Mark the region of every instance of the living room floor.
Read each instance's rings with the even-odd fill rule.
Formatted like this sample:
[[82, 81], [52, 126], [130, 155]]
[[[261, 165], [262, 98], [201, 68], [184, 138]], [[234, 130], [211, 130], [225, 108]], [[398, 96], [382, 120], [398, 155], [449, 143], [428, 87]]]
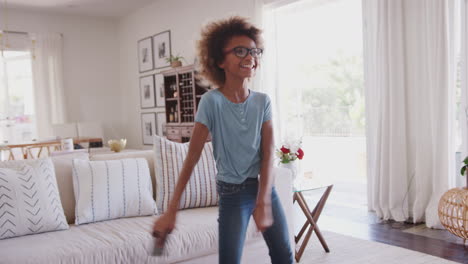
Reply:
[[[366, 188], [365, 183], [347, 182], [337, 182], [334, 186], [327, 202], [318, 222], [320, 229], [354, 237], [366, 240], [374, 241], [418, 251], [424, 253], [461, 263], [468, 263], [468, 240], [464, 246], [464, 240], [445, 230], [439, 230], [427, 228], [424, 224], [403, 223], [392, 221], [384, 221], [380, 219], [373, 213], [367, 211]], [[312, 209], [325, 189], [303, 192], [309, 206]], [[299, 206], [295, 205], [295, 216], [296, 235], [299, 230], [296, 230], [305, 222], [305, 218]], [[320, 243], [315, 235], [308, 243]], [[333, 251], [333, 245], [329, 245], [331, 252]]]

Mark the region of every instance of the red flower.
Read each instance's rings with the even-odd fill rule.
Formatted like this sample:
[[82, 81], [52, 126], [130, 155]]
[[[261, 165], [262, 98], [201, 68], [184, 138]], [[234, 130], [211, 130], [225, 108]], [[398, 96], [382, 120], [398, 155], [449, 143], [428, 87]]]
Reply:
[[302, 160], [302, 159], [304, 155], [304, 153], [302, 149], [300, 148], [299, 147], [297, 154], [298, 159], [301, 160]]
[[284, 147], [283, 145], [280, 150], [285, 154], [290, 153], [290, 150], [289, 149]]

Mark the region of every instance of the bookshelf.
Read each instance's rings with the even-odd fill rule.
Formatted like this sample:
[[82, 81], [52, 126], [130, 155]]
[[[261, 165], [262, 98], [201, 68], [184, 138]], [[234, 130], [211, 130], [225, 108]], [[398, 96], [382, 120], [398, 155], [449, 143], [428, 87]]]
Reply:
[[190, 139], [194, 124], [195, 115], [202, 95], [209, 90], [208, 89], [197, 84], [195, 77], [195, 70], [192, 64], [188, 66], [180, 67], [162, 72], [164, 79], [165, 108], [166, 118], [166, 135], [169, 140], [179, 142], [188, 142]]

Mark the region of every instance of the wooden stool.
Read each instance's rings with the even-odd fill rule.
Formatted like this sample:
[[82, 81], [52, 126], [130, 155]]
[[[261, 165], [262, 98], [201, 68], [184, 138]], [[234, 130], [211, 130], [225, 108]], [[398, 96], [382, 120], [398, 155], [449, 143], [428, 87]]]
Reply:
[[438, 210], [439, 218], [443, 226], [451, 233], [464, 239], [464, 244], [468, 239], [468, 188], [466, 187], [464, 188], [456, 188], [448, 190], [441, 198], [439, 202]]

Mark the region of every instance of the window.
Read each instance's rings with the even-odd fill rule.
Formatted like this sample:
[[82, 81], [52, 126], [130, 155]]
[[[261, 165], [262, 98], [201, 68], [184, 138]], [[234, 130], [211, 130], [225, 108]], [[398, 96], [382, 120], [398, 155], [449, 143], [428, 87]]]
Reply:
[[29, 141], [36, 138], [36, 132], [33, 89], [31, 55], [29, 51], [3, 51], [3, 56], [0, 56], [0, 143], [11, 143]]
[[[365, 102], [364, 98], [363, 59], [362, 9], [360, 0], [344, 0], [328, 1], [302, 0], [283, 6], [277, 7], [265, 13], [266, 43], [266, 53], [272, 41], [276, 47], [277, 74], [273, 77], [277, 80], [280, 113], [283, 117], [280, 126], [299, 131], [302, 136], [303, 148], [305, 152], [304, 161], [300, 162], [302, 171], [343, 181], [355, 180], [362, 184], [366, 182]], [[274, 34], [267, 35], [273, 26]], [[271, 73], [266, 73], [267, 78], [271, 78]]]

